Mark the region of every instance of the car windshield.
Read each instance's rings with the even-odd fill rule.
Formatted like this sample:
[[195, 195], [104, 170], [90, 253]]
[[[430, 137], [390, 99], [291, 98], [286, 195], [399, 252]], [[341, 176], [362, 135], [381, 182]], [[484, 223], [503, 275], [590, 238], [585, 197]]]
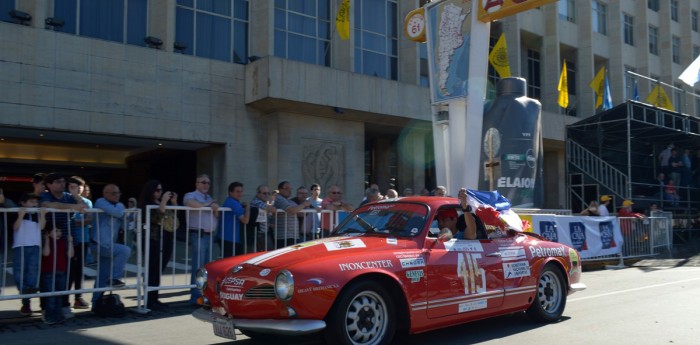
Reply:
[[346, 234], [371, 233], [386, 234], [392, 236], [403, 236], [410, 237], [417, 236], [423, 229], [426, 223], [428, 209], [426, 205], [410, 203], [377, 203], [359, 209], [347, 217], [337, 228], [335, 234]]

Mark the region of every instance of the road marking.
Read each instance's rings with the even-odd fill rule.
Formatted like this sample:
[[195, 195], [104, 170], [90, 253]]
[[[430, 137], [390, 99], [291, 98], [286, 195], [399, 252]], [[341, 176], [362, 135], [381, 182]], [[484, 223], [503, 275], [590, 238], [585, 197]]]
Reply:
[[579, 298], [570, 299], [566, 302], [571, 302], [609, 296], [637, 291], [659, 287], [681, 283], [683, 283], [700, 280], [700, 277], [696, 278], [688, 279], [678, 281], [652, 285], [641, 287], [623, 290], [601, 294], [590, 296], [583, 297]]

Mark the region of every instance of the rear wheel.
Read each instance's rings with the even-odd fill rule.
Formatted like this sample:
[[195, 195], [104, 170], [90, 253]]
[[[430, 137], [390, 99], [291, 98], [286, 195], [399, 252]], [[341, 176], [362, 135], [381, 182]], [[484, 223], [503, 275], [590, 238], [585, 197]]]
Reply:
[[385, 289], [375, 282], [367, 281], [360, 281], [354, 283], [346, 289], [336, 302], [327, 319], [327, 326], [325, 332], [326, 341], [330, 344], [359, 345], [381, 345], [390, 344], [395, 332], [396, 322], [393, 302]]
[[566, 303], [566, 284], [560, 270], [550, 263], [543, 268], [538, 281], [537, 294], [535, 300], [527, 311], [529, 316], [541, 322], [555, 322], [562, 316]]

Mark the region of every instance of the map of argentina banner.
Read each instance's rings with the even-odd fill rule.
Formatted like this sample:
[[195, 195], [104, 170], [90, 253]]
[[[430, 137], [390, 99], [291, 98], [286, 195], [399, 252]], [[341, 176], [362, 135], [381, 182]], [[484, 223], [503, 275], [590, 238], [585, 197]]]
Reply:
[[562, 216], [548, 215], [532, 215], [532, 226], [533, 232], [541, 235], [551, 241], [568, 245], [576, 249], [579, 253], [582, 259], [617, 254], [621, 252], [623, 241], [618, 219], [613, 217]]
[[430, 77], [431, 97], [433, 104], [441, 104], [456, 98], [466, 98], [467, 93], [470, 37], [472, 14], [472, 0], [445, 0], [426, 6], [427, 28], [427, 43]]

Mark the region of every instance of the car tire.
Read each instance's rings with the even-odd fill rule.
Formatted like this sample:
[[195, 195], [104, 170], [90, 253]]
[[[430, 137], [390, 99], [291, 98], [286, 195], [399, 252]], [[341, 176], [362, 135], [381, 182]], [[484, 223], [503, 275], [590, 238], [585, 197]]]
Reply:
[[376, 282], [366, 280], [354, 282], [344, 290], [342, 294], [336, 301], [327, 318], [327, 325], [324, 334], [327, 344], [362, 345], [386, 345], [391, 344], [396, 328], [395, 310], [393, 300], [383, 287]]
[[547, 264], [541, 272], [538, 280], [537, 291], [535, 299], [531, 306], [527, 309], [527, 314], [534, 319], [541, 322], [554, 322], [558, 321], [563, 313], [566, 304], [567, 292], [566, 283], [562, 275], [561, 271], [551, 264]]

